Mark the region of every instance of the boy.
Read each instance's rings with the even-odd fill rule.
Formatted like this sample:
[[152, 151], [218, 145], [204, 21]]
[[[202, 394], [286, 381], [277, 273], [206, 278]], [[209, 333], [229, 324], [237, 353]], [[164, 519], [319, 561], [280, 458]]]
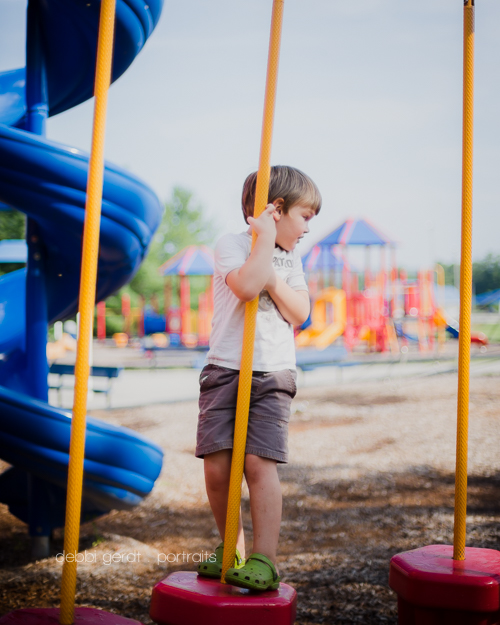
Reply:
[[[242, 348], [245, 303], [259, 296], [254, 353], [252, 385], [244, 471], [249, 490], [253, 530], [253, 553], [245, 562], [239, 554], [245, 554], [244, 534], [240, 515], [235, 566], [226, 573], [225, 581], [236, 586], [257, 590], [277, 589], [280, 581], [275, 563], [281, 519], [282, 499], [276, 464], [288, 462], [287, 440], [290, 405], [296, 391], [295, 351], [293, 326], [301, 325], [309, 316], [310, 302], [299, 253], [294, 247], [309, 230], [309, 220], [320, 211], [321, 197], [315, 183], [300, 171], [290, 167], [271, 167], [268, 206], [257, 219], [253, 217], [257, 173], [250, 174], [244, 183], [242, 201], [244, 218], [250, 227], [245, 233], [224, 235], [215, 246], [214, 312], [207, 363], [201, 373], [196, 456], [203, 458], [207, 493], [219, 532], [224, 539], [238, 382]], [[198, 565], [198, 574], [209, 577], [221, 577], [223, 542], [212, 557]], [[252, 230], [257, 233], [257, 241], [251, 252]]]

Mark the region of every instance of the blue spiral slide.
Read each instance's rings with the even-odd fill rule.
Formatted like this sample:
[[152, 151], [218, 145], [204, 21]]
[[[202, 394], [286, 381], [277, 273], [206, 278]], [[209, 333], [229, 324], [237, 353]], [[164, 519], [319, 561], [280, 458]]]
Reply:
[[[48, 536], [53, 528], [63, 525], [71, 418], [71, 413], [48, 405], [46, 345], [48, 324], [74, 316], [77, 311], [88, 160], [87, 153], [45, 139], [45, 118], [68, 110], [93, 96], [100, 0], [29, 0], [27, 11], [27, 66], [0, 74], [0, 203], [27, 214], [28, 267], [0, 277], [0, 457], [13, 466], [0, 475], [0, 502], [7, 503], [12, 513], [29, 524], [31, 536]], [[88, 418], [87, 424], [82, 519], [89, 519], [113, 509], [127, 509], [136, 505], [151, 491], [162, 466], [162, 449], [133, 431]], [[144, 257], [162, 215], [159, 199], [142, 181], [108, 162], [105, 167], [96, 301], [102, 300], [130, 281]], [[137, 56], [159, 19], [163, 0], [117, 0], [115, 40], [112, 80], [119, 78]]]

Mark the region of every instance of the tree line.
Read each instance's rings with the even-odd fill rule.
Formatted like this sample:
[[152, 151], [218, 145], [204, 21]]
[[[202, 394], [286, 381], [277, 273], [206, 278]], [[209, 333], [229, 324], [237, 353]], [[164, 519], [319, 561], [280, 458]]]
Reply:
[[[477, 295], [500, 288], [500, 255], [495, 255], [489, 252], [484, 259], [473, 263], [473, 288], [476, 295]], [[459, 282], [460, 266], [457, 264], [442, 264], [445, 271], [445, 280], [446, 284], [454, 285], [459, 288]]]

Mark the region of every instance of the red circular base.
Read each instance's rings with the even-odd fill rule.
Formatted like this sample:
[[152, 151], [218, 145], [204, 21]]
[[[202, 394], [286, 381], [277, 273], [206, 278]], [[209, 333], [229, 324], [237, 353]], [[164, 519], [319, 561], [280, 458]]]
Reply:
[[[59, 625], [59, 608], [28, 608], [16, 610], [0, 618], [0, 625]], [[81, 607], [75, 609], [75, 625], [143, 625], [138, 621], [131, 619], [97, 609]]]
[[295, 619], [297, 594], [295, 590], [286, 584], [281, 584], [277, 591], [253, 592], [199, 576], [194, 572], [175, 572], [156, 584], [153, 590], [150, 611], [150, 618], [160, 625], [222, 625], [293, 625]]
[[398, 595], [399, 625], [427, 625], [451, 623], [468, 625], [494, 625], [500, 622], [500, 552], [488, 549], [466, 548], [464, 561], [453, 561], [453, 547], [449, 545], [433, 545], [396, 555], [391, 559], [389, 584]]

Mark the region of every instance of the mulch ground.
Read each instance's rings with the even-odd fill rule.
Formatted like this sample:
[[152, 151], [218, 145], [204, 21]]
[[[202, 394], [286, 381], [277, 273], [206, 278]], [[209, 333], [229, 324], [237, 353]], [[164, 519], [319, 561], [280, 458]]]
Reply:
[[[284, 503], [279, 562], [283, 580], [296, 588], [298, 595], [297, 625], [322, 624], [397, 624], [396, 596], [388, 586], [389, 561], [394, 554], [424, 545], [452, 543], [454, 484], [454, 472], [416, 463], [408, 470], [367, 470], [354, 477], [322, 478], [317, 465], [291, 464], [282, 473]], [[195, 569], [193, 562], [182, 562], [183, 554], [197, 554], [214, 547], [218, 542], [212, 517], [208, 505], [194, 496], [185, 501], [152, 496], [134, 511], [113, 512], [81, 527], [80, 550], [94, 555], [95, 561], [79, 567], [76, 601], [77, 606], [96, 607], [150, 624], [148, 613], [152, 586], [173, 569]], [[6, 507], [0, 505], [0, 615], [21, 607], [55, 607], [59, 606], [60, 568], [54, 557], [63, 550], [63, 531], [55, 530], [51, 557], [37, 562], [30, 562], [30, 543], [25, 525], [10, 515]], [[291, 433], [302, 437], [313, 428], [322, 438], [331, 430], [363, 427], [363, 419], [368, 428], [376, 406], [384, 409], [402, 402], [401, 394], [372, 386], [358, 387], [354, 396], [344, 389], [335, 396], [330, 390], [300, 393], [297, 399], [303, 406], [292, 420]], [[496, 469], [485, 474], [481, 471], [470, 474], [468, 502], [468, 545], [499, 549], [500, 491], [500, 472]], [[381, 436], [358, 442], [358, 453], [368, 458], [397, 445], [397, 437]], [[478, 405], [482, 391], [488, 395], [488, 411], [500, 397], [500, 386], [496, 377], [474, 390]], [[344, 407], [350, 404], [354, 411], [332, 423], [327, 413], [313, 409], [336, 401]], [[122, 554], [118, 564], [104, 564], [105, 554]], [[158, 562], [158, 554], [177, 554], [177, 562]], [[243, 497], [244, 524], [250, 525], [248, 497]], [[132, 562], [130, 554], [141, 552], [141, 562]], [[454, 391], [448, 393], [452, 408]], [[123, 420], [123, 411], [116, 417]]]

